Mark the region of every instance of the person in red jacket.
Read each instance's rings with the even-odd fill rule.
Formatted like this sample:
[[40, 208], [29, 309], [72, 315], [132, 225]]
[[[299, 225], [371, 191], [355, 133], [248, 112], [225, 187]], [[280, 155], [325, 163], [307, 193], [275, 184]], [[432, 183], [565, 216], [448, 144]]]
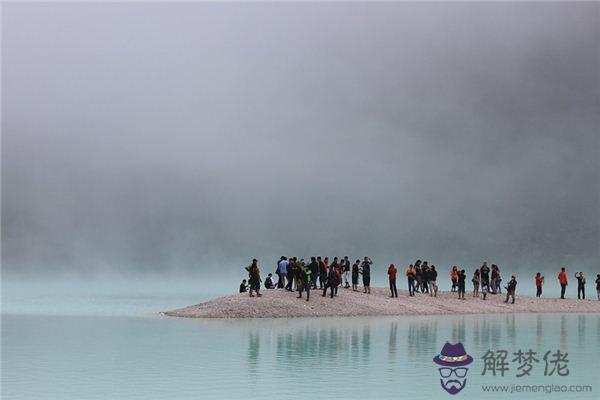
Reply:
[[538, 272], [535, 277], [536, 293], [536, 297], [541, 297], [542, 293], [542, 286], [544, 282], [544, 277]]
[[398, 294], [396, 284], [397, 268], [393, 265], [395, 264], [390, 264], [389, 268], [388, 269], [389, 283], [391, 292], [391, 296], [389, 297], [398, 297]]
[[562, 267], [561, 270], [558, 275], [558, 279], [561, 287], [561, 299], [562, 299], [566, 298], [564, 297], [568, 283], [565, 267]]

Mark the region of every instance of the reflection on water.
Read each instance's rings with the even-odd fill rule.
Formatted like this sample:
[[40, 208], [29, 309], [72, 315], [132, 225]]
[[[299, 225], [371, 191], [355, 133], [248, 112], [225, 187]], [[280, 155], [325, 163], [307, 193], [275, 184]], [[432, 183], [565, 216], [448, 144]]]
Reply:
[[561, 316], [560, 325], [560, 342], [561, 348], [567, 348], [568, 329], [567, 324], [567, 318], [566, 314]]
[[[482, 376], [482, 356], [488, 349], [513, 351], [532, 349], [541, 353], [558, 349], [569, 352], [571, 376], [557, 379], [566, 384], [592, 384], [597, 381], [596, 356], [600, 351], [600, 316], [596, 315], [471, 315], [465, 316], [235, 320], [189, 320], [169, 318], [81, 317], [57, 317], [3, 316], [2, 398], [13, 399], [45, 398], [62, 400], [120, 398], [136, 399], [189, 398], [225, 399], [234, 398], [262, 398], [272, 396], [277, 387], [277, 399], [297, 398], [298, 388], [311, 382], [310, 394], [314, 399], [343, 397], [351, 399], [366, 398], [389, 399], [401, 397], [422, 398], [439, 398], [441, 394], [437, 372], [432, 360], [446, 342], [462, 342], [475, 360], [469, 371], [469, 383], [460, 396], [465, 399], [482, 397], [481, 384], [505, 383], [556, 384], [554, 379], [538, 375], [529, 381], [507, 376], [498, 381]], [[485, 398], [504, 398], [500, 395], [485, 394]], [[533, 394], [519, 398], [536, 398]]]
[[389, 349], [388, 353], [389, 361], [392, 362], [396, 359], [397, 347], [398, 325], [397, 321], [393, 321], [390, 326], [389, 341], [388, 345]]
[[248, 357], [248, 367], [250, 375], [256, 375], [258, 372], [258, 368], [260, 349], [260, 337], [258, 332], [253, 332], [249, 334]]
[[541, 314], [538, 314], [536, 317], [536, 345], [539, 346], [542, 338], [543, 337], [542, 322], [543, 319]]
[[586, 317], [582, 315], [578, 315], [577, 317], [578, 337], [579, 340], [577, 342], [578, 346], [582, 346], [580, 345], [585, 342], [586, 322]]

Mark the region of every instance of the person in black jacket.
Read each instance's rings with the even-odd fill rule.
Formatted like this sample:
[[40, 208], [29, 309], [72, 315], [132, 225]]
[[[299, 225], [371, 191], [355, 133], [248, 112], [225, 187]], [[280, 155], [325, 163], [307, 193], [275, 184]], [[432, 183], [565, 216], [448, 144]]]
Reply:
[[489, 292], [489, 274], [490, 270], [488, 266], [487, 267], [487, 262], [484, 262], [481, 268], [480, 267], [481, 286], [483, 289], [483, 286], [487, 286]]
[[312, 274], [309, 268], [307, 266], [299, 268], [298, 272], [299, 276], [298, 285], [298, 291], [299, 293], [298, 298], [302, 298], [302, 292], [305, 291], [307, 296], [305, 301], [309, 301], [310, 297], [310, 292], [312, 279], [311, 276]]
[[338, 274], [339, 268], [340, 270], [340, 265], [338, 261], [338, 257], [334, 257], [332, 264], [329, 267], [331, 271], [333, 269], [336, 273], [336, 278], [335, 282], [336, 282], [334, 289], [334, 295], [337, 296], [338, 289], [338, 285], [342, 282], [339, 278], [341, 278], [341, 274]]
[[293, 291], [294, 289], [294, 285], [296, 269], [296, 258], [294, 257], [289, 259], [289, 263], [288, 264], [286, 273], [288, 282], [286, 286], [285, 285], [285, 289], [289, 291]]
[[421, 272], [422, 273], [421, 290], [422, 293], [429, 293], [430, 270], [430, 269], [427, 261], [424, 261], [422, 265]]
[[578, 282], [578, 299], [582, 299], [581, 298], [585, 299], [585, 286], [586, 280], [582, 271], [574, 275]]
[[326, 283], [323, 290], [323, 295], [321, 296], [325, 297], [328, 288], [331, 288], [331, 298], [335, 297], [334, 296], [334, 291], [338, 284], [337, 281], [337, 273], [335, 269], [335, 268], [330, 267], [329, 270], [327, 277]]
[[313, 256], [309, 265], [309, 269], [311, 272], [311, 280], [310, 285], [314, 288], [316, 289], [316, 283], [318, 276], [319, 267], [319, 263], [317, 261], [316, 257]]
[[350, 279], [350, 268], [351, 270], [350, 262], [348, 256], [345, 256], [342, 261], [343, 261], [343, 270], [342, 270], [344, 277], [344, 287], [346, 288], [350, 288], [349, 277]]
[[421, 265], [422, 261], [421, 260], [417, 260], [414, 265], [415, 273], [415, 288], [416, 292], [421, 292], [422, 274]]
[[260, 292], [260, 285], [261, 281], [260, 274], [260, 270], [258, 266], [258, 260], [253, 258], [252, 264], [247, 267], [246, 268], [249, 274], [249, 281], [248, 279], [249, 287], [249, 297], [255, 297], [252, 291], [256, 291], [256, 296], [261, 297], [262, 295]]
[[353, 265], [352, 268], [352, 290], [354, 291], [358, 291], [359, 272], [360, 270], [359, 266], [361, 261], [357, 259]]
[[364, 289], [364, 293], [371, 293], [370, 290], [370, 286], [371, 266], [372, 262], [369, 258], [365, 256], [363, 261], [361, 265], [361, 271]]
[[466, 280], [466, 273], [464, 269], [463, 269], [458, 272], [458, 278], [457, 282], [458, 290], [458, 298], [464, 300], [465, 300], [465, 296], [466, 286], [465, 282]]
[[514, 275], [512, 275], [507, 287], [504, 288], [507, 290], [507, 294], [506, 298], [505, 303], [508, 303], [509, 297], [512, 297], [512, 304], [516, 303], [515, 302], [515, 295], [517, 283], [516, 278]]
[[316, 258], [319, 266], [319, 289], [323, 289], [327, 278], [327, 270], [323, 261], [321, 257], [320, 256]]
[[437, 282], [437, 278], [438, 274], [436, 270], [434, 265], [432, 265], [429, 270], [429, 288], [430, 296], [438, 297], [437, 296], [438, 287]]

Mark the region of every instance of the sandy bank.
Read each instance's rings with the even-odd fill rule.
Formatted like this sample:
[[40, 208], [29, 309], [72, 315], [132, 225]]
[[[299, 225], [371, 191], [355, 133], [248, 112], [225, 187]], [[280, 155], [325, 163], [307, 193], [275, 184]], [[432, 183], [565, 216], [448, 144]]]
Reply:
[[587, 300], [548, 298], [539, 298], [517, 295], [516, 304], [504, 303], [505, 295], [491, 295], [484, 301], [480, 298], [474, 298], [468, 293], [465, 300], [459, 300], [455, 293], [439, 292], [437, 297], [431, 297], [426, 294], [417, 294], [410, 298], [407, 291], [399, 291], [399, 298], [389, 298], [389, 289], [379, 288], [372, 288], [371, 295], [360, 292], [354, 292], [350, 289], [339, 289], [337, 298], [321, 297], [322, 291], [312, 290], [309, 303], [305, 299], [298, 299], [296, 292], [292, 293], [280, 289], [263, 291], [263, 296], [251, 298], [247, 294], [237, 294], [218, 298], [202, 303], [162, 313], [169, 316], [199, 318], [266, 318], [291, 317], [360, 316], [423, 315], [507, 313], [600, 313], [600, 300]]

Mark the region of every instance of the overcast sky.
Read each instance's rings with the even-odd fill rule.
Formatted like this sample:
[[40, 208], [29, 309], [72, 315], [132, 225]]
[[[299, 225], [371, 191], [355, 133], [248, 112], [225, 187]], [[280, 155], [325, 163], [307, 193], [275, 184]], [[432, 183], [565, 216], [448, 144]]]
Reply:
[[511, 270], [568, 267], [597, 271], [600, 263], [600, 78], [600, 3], [415, 4], [411, 3], [200, 4], [128, 3], [96, 4], [2, 4], [2, 255], [4, 272], [29, 274], [117, 271], [185, 272], [239, 269], [240, 264], [255, 256], [270, 266], [279, 255], [370, 255], [382, 268], [390, 262], [403, 265], [420, 257], [444, 268], [456, 264], [471, 268], [487, 259]]

